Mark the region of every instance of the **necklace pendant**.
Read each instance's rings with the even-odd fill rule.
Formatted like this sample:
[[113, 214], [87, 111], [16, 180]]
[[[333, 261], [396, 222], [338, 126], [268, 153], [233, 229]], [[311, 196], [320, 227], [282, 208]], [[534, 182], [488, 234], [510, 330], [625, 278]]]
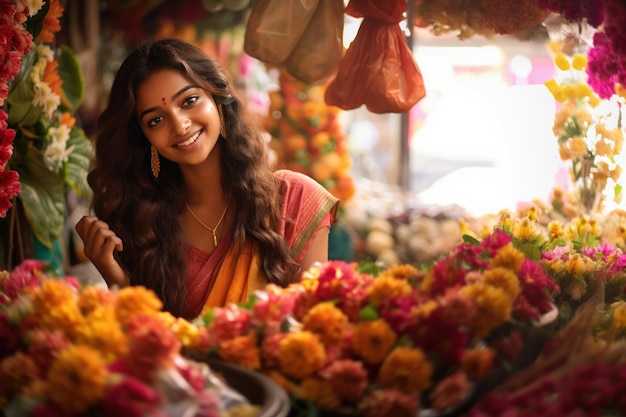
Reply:
[[213, 237], [213, 242], [215, 247], [217, 247], [217, 243], [218, 244], [215, 232], [212, 233]]

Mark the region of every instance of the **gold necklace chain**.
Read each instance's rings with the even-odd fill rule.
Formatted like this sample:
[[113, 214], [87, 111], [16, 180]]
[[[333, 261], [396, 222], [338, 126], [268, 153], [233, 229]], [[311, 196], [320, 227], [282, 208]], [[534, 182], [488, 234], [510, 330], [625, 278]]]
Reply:
[[220, 225], [227, 211], [229, 206], [230, 198], [229, 198], [222, 214], [215, 227], [211, 228], [208, 226], [198, 217], [196, 215], [189, 206], [190, 205], [186, 204], [187, 209], [194, 219], [200, 223], [203, 227], [212, 233], [213, 241], [215, 247], [217, 247], [218, 241], [217, 242], [216, 232]]

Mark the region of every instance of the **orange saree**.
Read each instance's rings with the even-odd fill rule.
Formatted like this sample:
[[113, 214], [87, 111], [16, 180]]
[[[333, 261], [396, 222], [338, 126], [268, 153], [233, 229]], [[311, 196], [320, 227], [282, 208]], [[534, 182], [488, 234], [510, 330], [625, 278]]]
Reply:
[[[230, 239], [223, 239], [211, 254], [205, 253], [194, 247], [188, 247], [186, 318], [194, 318], [200, 314], [204, 306], [214, 307], [234, 303], [244, 302], [253, 292], [264, 288], [268, 282], [261, 268], [258, 252], [252, 242], [246, 242], [241, 253], [236, 253]], [[282, 170], [275, 173], [282, 181], [280, 195], [283, 199], [282, 214], [283, 219], [278, 232], [285, 238], [295, 260], [299, 262], [304, 258], [316, 234], [321, 228], [330, 226], [335, 220], [338, 200], [310, 177], [291, 171]]]

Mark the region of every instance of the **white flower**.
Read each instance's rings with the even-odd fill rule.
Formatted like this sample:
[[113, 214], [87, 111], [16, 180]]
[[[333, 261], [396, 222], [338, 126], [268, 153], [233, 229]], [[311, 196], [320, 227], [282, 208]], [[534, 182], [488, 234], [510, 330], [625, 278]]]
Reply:
[[53, 92], [48, 84], [43, 82], [35, 83], [34, 87], [35, 95], [33, 99], [33, 104], [36, 105], [41, 106], [45, 114], [48, 119], [52, 119], [54, 113], [57, 109], [60, 104], [61, 100], [59, 95]]
[[69, 156], [72, 152], [74, 148], [74, 145], [66, 149], [64, 144], [59, 141], [55, 142], [53, 141], [46, 149], [44, 153], [44, 158], [47, 164], [54, 172], [58, 172], [58, 170], [62, 167], [63, 163], [67, 161]]
[[[54, 52], [48, 45], [40, 44], [36, 46], [36, 51], [40, 61], [38, 62], [41, 62], [41, 60], [45, 60], [45, 62], [49, 62], [53, 61], [54, 57]], [[46, 64], [44, 63], [44, 68]]]
[[29, 17], [35, 16], [43, 6], [45, 2], [44, 0], [17, 0], [16, 9], [21, 12], [28, 6]]

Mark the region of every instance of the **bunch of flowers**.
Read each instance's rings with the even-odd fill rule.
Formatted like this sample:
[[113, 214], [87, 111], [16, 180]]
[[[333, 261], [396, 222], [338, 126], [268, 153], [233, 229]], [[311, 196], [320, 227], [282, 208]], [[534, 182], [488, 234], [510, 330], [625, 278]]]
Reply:
[[439, 35], [451, 32], [456, 32], [459, 39], [463, 40], [476, 36], [492, 37], [496, 35], [520, 35], [539, 26], [548, 13], [544, 10], [538, 7], [535, 0], [510, 1], [494, 0], [415, 0], [415, 16], [414, 21], [416, 26], [430, 29], [434, 34]]
[[[603, 202], [608, 195], [605, 191], [610, 184], [613, 200], [618, 203], [621, 199], [621, 186], [618, 181], [623, 170], [616, 160], [620, 155], [623, 147], [624, 135], [621, 119], [621, 106], [623, 99], [615, 95], [611, 101], [601, 99], [588, 84], [585, 69], [587, 65], [587, 57], [581, 53], [576, 53], [571, 57], [562, 52], [559, 45], [554, 43], [554, 62], [559, 71], [556, 76], [544, 83], [559, 105], [555, 117], [553, 130], [558, 142], [561, 160], [570, 162], [570, 178], [578, 195], [574, 194], [570, 196], [571, 202], [579, 204], [579, 212], [603, 211]], [[564, 193], [562, 189], [557, 189], [557, 197], [562, 197]]]
[[381, 270], [374, 264], [359, 264], [333, 261], [310, 268], [300, 282], [283, 289], [271, 285], [247, 304], [208, 309], [192, 323], [208, 330], [210, 342], [201, 347], [192, 347], [196, 354], [217, 356], [224, 360], [265, 373], [286, 389], [294, 399], [304, 400], [324, 409], [356, 410], [364, 416], [414, 416], [421, 408], [443, 412], [461, 404], [470, 397], [472, 384], [485, 380], [499, 363], [513, 363], [522, 349], [525, 329], [545, 313], [552, 311], [551, 294], [557, 287], [539, 266], [512, 246], [510, 238], [503, 232], [497, 231], [482, 241], [460, 244], [451, 255], [422, 270], [408, 264], [394, 266]]
[[[553, 301], [559, 310], [559, 326], [563, 327], [572, 320], [576, 312], [594, 298], [599, 297], [605, 301], [601, 309], [607, 314], [615, 311], [616, 303], [624, 299], [624, 291], [626, 287], [626, 255], [623, 248], [607, 240], [607, 235], [622, 236], [612, 242], [622, 242], [626, 230], [623, 217], [621, 223], [615, 220], [610, 223], [585, 216], [578, 216], [567, 222], [554, 219], [549, 221], [545, 226], [538, 222], [540, 212], [534, 205], [524, 215], [516, 216], [507, 211], [503, 211], [499, 222], [495, 227], [511, 237], [513, 245], [539, 264], [559, 287], [553, 294]], [[613, 234], [607, 232], [609, 226], [615, 229]]]
[[280, 89], [270, 93], [270, 105], [268, 115], [265, 120], [265, 127], [272, 137], [271, 145], [277, 155], [278, 166], [307, 174], [317, 181], [340, 200], [347, 201], [352, 197], [355, 191], [354, 181], [349, 172], [351, 164], [350, 156], [346, 148], [346, 137], [338, 120], [339, 108], [327, 105], [324, 96], [326, 86], [318, 84], [304, 84], [282, 70], [279, 76]]
[[593, 36], [593, 45], [588, 51], [589, 64], [587, 70], [589, 78], [589, 84], [601, 98], [607, 99], [624, 88], [626, 84], [626, 31], [624, 31], [624, 22], [626, 18], [626, 5], [620, 0], [595, 0], [591, 1], [569, 0], [537, 0], [537, 5], [543, 9], [558, 13], [569, 22], [577, 23], [582, 30], [587, 25], [598, 29]]
[[[10, 184], [5, 188], [11, 192], [2, 198], [17, 195], [23, 204], [26, 217], [39, 241], [50, 248], [61, 234], [65, 218], [65, 194], [69, 186], [80, 195], [90, 190], [85, 179], [91, 151], [90, 144], [82, 130], [76, 124], [72, 115], [78, 108], [82, 100], [83, 88], [82, 74], [76, 58], [72, 51], [66, 46], [53, 47], [56, 32], [60, 30], [59, 20], [64, 11], [60, 0], [37, 2], [22, 0], [1, 0], [2, 19], [12, 24], [2, 24], [4, 32], [0, 39], [9, 41], [8, 49], [3, 49], [6, 59], [1, 60], [8, 68], [7, 77], [3, 71], [0, 87], [2, 94], [0, 116], [4, 149], [1, 158], [2, 166], [19, 173], [20, 186]], [[13, 156], [6, 146], [13, 139]], [[9, 177], [12, 182], [16, 179], [14, 174]], [[3, 201], [2, 207], [7, 207], [7, 203]]]
[[162, 304], [155, 294], [142, 287], [129, 287], [114, 292], [97, 285], [80, 288], [74, 277], [50, 278], [40, 261], [26, 261], [10, 272], [4, 271], [0, 274], [0, 408], [13, 416], [169, 416], [222, 417], [238, 408], [246, 415], [253, 410], [245, 398], [215, 378], [206, 365], [181, 357], [181, 346], [203, 337], [191, 324], [161, 311]]

